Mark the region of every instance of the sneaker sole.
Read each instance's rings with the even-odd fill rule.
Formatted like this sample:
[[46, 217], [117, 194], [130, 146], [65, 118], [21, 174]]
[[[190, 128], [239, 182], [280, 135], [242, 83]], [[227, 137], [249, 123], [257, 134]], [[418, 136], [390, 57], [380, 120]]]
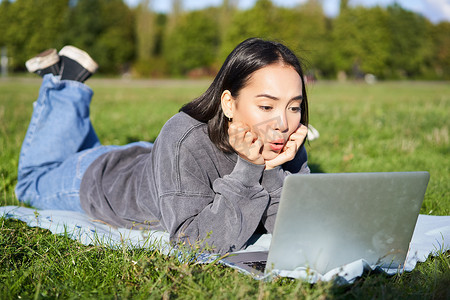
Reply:
[[98, 64], [90, 57], [88, 53], [84, 51], [73, 46], [65, 46], [60, 50], [59, 55], [60, 56], [64, 56], [74, 60], [91, 73], [95, 73], [98, 68]]
[[41, 70], [51, 66], [59, 62], [60, 59], [58, 53], [57, 55], [56, 49], [49, 49], [50, 50], [48, 54], [44, 56], [36, 56], [26, 61], [25, 65], [27, 69], [30, 73], [33, 73], [39, 70]]

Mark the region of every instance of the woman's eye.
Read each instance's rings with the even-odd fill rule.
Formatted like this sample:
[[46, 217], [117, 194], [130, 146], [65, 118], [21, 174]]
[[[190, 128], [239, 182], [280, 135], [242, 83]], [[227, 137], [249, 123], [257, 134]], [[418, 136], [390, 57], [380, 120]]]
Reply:
[[270, 106], [259, 106], [260, 109], [264, 111], [269, 111], [273, 108]]
[[300, 112], [301, 110], [301, 108], [299, 107], [290, 107], [289, 109], [293, 112]]

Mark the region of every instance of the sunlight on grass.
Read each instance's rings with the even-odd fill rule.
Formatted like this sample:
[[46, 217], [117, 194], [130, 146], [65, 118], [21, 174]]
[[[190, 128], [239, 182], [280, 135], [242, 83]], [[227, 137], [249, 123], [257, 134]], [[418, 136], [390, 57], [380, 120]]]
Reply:
[[[367, 276], [348, 286], [337, 286], [322, 282], [312, 285], [296, 280], [281, 278], [269, 283], [256, 281], [232, 269], [217, 265], [202, 265], [191, 263], [180, 263], [176, 258], [163, 256], [157, 251], [137, 249], [131, 250], [113, 250], [100, 246], [84, 246], [64, 236], [56, 236], [45, 230], [29, 227], [20, 221], [0, 219], [0, 299], [19, 298], [142, 298], [259, 299], [280, 298], [289, 299], [342, 298], [391, 298], [444, 299], [450, 297], [450, 253], [446, 252], [419, 264], [413, 272], [391, 277], [380, 274]], [[320, 138], [307, 144], [310, 166], [314, 172], [343, 172], [408, 171], [425, 170], [430, 172], [431, 178], [421, 211], [422, 214], [450, 215], [450, 174], [449, 137], [450, 85], [446, 83], [420, 82], [383, 82], [373, 85], [353, 83], [320, 82], [308, 87], [311, 122], [320, 132]], [[95, 93], [91, 108], [92, 121], [103, 144], [122, 144], [139, 140], [154, 141], [165, 121], [178, 111], [181, 105], [200, 95], [208, 87], [209, 81], [130, 81], [93, 79], [90, 83]], [[32, 111], [32, 102], [37, 98], [40, 80], [15, 78], [0, 81], [0, 205], [19, 204], [14, 195], [19, 151]]]

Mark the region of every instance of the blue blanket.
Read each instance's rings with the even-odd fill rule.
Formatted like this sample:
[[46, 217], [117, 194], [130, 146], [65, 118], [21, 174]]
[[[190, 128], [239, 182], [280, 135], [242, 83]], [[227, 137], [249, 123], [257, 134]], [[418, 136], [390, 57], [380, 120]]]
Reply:
[[[101, 245], [115, 249], [130, 248], [141, 248], [156, 249], [165, 255], [176, 255], [181, 256], [180, 252], [169, 243], [169, 236], [167, 232], [155, 231], [132, 230], [123, 228], [114, 228], [98, 220], [94, 220], [86, 215], [71, 211], [49, 210], [37, 210], [29, 208], [14, 206], [0, 207], [0, 217], [17, 219], [26, 222], [29, 226], [48, 229], [55, 234], [63, 234], [85, 245]], [[400, 272], [413, 270], [418, 262], [424, 262], [429, 255], [438, 255], [443, 252], [450, 249], [450, 216], [439, 216], [419, 215], [404, 268], [402, 270], [394, 269], [383, 269], [370, 265], [362, 259], [330, 271], [325, 274], [319, 274], [303, 268], [298, 268], [294, 271], [286, 270], [274, 270], [272, 274], [264, 276], [256, 276], [236, 266], [219, 260], [222, 263], [252, 276], [256, 279], [265, 279], [275, 276], [298, 278], [313, 283], [319, 280], [323, 281], [336, 280], [341, 283], [351, 283], [366, 272], [384, 272], [388, 274], [394, 274]], [[253, 243], [240, 252], [253, 251], [268, 251], [271, 239], [271, 234], [253, 237]], [[195, 257], [198, 263], [207, 263], [217, 260], [217, 255], [205, 253]]]

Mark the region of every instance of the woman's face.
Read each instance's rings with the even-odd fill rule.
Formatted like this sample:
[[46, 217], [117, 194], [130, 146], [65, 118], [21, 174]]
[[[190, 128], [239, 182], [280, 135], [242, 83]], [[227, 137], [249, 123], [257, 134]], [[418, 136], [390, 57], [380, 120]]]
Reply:
[[252, 132], [256, 133], [264, 143], [262, 155], [265, 160], [270, 160], [274, 158], [281, 152], [289, 137], [299, 127], [301, 118], [301, 111], [300, 107], [302, 100], [302, 82], [300, 77], [293, 67], [277, 63], [265, 67], [254, 72], [251, 76], [246, 86], [239, 91], [239, 95], [235, 98], [230, 95], [229, 104], [224, 110], [225, 114], [232, 118], [232, 122], [241, 122], [249, 126]]

